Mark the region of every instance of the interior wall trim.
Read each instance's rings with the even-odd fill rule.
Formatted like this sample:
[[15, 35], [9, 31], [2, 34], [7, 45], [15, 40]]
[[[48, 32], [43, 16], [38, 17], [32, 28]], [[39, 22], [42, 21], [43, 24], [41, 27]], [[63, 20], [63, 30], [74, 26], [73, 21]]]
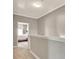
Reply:
[[30, 52], [36, 59], [40, 59], [31, 49]]

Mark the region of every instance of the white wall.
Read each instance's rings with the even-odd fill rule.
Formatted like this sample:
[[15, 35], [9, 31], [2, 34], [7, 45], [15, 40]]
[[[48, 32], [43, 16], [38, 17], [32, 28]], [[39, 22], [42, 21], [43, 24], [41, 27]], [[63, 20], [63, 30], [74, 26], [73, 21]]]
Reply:
[[25, 17], [16, 15], [13, 15], [13, 24], [14, 22], [13, 27], [14, 27], [13, 34], [13, 42], [15, 47], [17, 44], [17, 22], [22, 22], [29, 23], [29, 33], [32, 35], [36, 35], [37, 33], [37, 20], [30, 18]]
[[38, 34], [42, 35], [41, 34], [43, 35], [50, 36], [59, 36], [60, 34], [64, 35], [65, 31], [64, 32], [65, 27], [64, 23], [65, 19], [64, 15], [65, 17], [65, 7], [64, 6], [54, 11], [43, 17], [38, 20], [38, 26], [39, 24], [38, 29], [39, 27]]

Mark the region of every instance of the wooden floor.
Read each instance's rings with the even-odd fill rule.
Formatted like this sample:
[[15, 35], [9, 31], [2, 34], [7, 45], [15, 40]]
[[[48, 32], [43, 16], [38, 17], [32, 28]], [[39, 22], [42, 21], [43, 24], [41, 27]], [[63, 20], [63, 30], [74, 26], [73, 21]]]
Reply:
[[28, 50], [24, 48], [13, 48], [13, 59], [36, 59], [30, 54], [29, 50]]

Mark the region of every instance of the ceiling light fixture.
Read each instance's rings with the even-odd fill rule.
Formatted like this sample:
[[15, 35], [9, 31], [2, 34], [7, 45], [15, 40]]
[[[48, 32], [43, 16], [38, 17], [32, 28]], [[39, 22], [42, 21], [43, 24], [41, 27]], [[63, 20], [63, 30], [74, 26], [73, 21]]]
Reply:
[[43, 5], [39, 2], [35, 2], [34, 4], [33, 2], [33, 6], [37, 7], [41, 7]]
[[35, 2], [34, 1], [33, 6], [38, 8], [43, 6], [42, 5], [43, 0], [39, 0]]

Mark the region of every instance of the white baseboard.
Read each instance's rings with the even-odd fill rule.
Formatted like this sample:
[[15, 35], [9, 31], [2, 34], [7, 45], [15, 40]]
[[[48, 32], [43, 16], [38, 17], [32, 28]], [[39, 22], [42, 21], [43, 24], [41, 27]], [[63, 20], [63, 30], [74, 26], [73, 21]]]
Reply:
[[36, 59], [40, 59], [31, 49], [30, 52]]

